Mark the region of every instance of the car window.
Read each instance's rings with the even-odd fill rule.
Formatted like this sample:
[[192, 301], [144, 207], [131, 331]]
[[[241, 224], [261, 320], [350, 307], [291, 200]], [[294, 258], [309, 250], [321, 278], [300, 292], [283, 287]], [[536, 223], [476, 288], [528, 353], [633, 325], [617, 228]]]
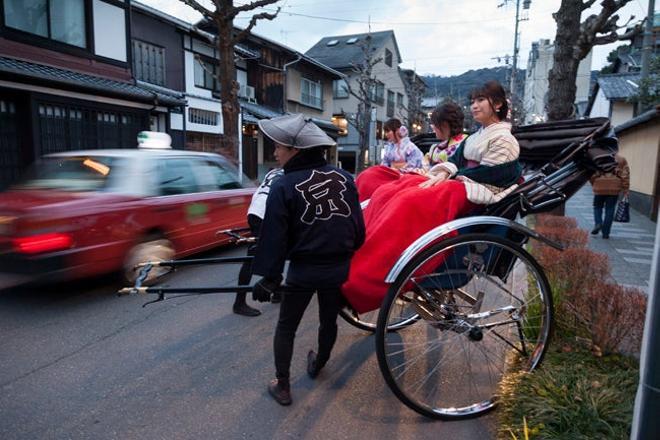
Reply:
[[199, 184], [200, 191], [213, 191], [227, 189], [232, 189], [243, 188], [238, 179], [237, 170], [229, 165], [210, 160], [201, 160], [196, 162], [195, 166]]
[[179, 159], [173, 158], [161, 160], [158, 167], [158, 186], [160, 195], [172, 195], [193, 193], [199, 191], [194, 177], [192, 167], [189, 159]]
[[125, 164], [119, 158], [100, 156], [68, 156], [66, 157], [47, 157], [33, 165], [23, 180], [15, 186], [20, 188], [41, 189], [54, 189], [66, 191], [103, 191], [112, 186], [112, 182], [120, 177], [121, 170]]

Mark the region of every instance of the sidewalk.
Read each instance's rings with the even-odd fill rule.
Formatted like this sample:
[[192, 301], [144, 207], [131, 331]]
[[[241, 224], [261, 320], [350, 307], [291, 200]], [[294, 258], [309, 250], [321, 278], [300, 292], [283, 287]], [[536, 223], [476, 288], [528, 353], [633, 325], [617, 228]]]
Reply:
[[[630, 211], [631, 219], [630, 223], [620, 223], [614, 222], [609, 240], [604, 240], [601, 235], [594, 236], [589, 235], [589, 248], [596, 252], [608, 255], [612, 274], [617, 283], [625, 286], [638, 288], [648, 294], [649, 282], [656, 228], [656, 224], [647, 217], [632, 209]], [[594, 227], [592, 202], [593, 196], [590, 184], [587, 184], [571, 198], [566, 205], [565, 216], [577, 218], [579, 228], [590, 231]]]

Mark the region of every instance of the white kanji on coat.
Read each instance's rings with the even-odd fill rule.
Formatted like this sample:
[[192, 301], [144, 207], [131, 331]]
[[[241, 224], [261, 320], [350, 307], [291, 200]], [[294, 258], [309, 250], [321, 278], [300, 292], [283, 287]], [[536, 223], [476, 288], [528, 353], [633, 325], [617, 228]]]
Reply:
[[313, 170], [312, 175], [306, 180], [294, 186], [306, 202], [306, 207], [301, 219], [303, 223], [311, 225], [318, 220], [325, 221], [334, 216], [349, 217], [352, 213], [350, 207], [344, 199], [344, 193], [347, 188], [345, 184], [347, 180], [345, 176], [336, 171], [322, 172], [317, 170]]

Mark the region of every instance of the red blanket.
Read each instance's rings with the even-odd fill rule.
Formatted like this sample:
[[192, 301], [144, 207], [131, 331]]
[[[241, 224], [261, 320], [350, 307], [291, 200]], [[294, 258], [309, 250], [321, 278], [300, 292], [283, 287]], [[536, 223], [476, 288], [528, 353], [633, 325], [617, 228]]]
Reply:
[[422, 189], [417, 186], [427, 178], [416, 174], [390, 174], [385, 167], [374, 167], [374, 171], [359, 176], [357, 182], [361, 200], [371, 195], [369, 204], [364, 213], [366, 229], [366, 241], [354, 256], [351, 262], [349, 277], [343, 287], [344, 296], [358, 313], [362, 313], [379, 308], [389, 286], [384, 281], [385, 277], [404, 250], [418, 238], [432, 228], [467, 214], [476, 206], [468, 201], [463, 183], [451, 180], [430, 188]]
[[370, 199], [375, 190], [383, 185], [399, 179], [403, 175], [398, 171], [381, 165], [371, 167], [360, 173], [356, 179], [356, 185], [358, 189], [358, 194], [360, 202]]

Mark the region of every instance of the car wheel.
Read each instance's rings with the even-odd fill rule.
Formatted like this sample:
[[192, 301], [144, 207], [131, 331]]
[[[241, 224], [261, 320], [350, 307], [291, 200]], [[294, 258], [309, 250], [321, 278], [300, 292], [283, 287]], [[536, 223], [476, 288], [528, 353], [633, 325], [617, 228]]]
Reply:
[[[174, 259], [175, 252], [172, 243], [160, 235], [159, 237], [149, 237], [132, 247], [128, 253], [123, 266], [123, 275], [126, 282], [133, 284], [139, 274], [139, 270], [134, 270], [136, 265], [147, 261], [162, 261]], [[155, 267], [150, 271], [148, 277], [144, 280], [143, 285], [153, 284], [155, 280], [169, 271], [168, 268]]]

